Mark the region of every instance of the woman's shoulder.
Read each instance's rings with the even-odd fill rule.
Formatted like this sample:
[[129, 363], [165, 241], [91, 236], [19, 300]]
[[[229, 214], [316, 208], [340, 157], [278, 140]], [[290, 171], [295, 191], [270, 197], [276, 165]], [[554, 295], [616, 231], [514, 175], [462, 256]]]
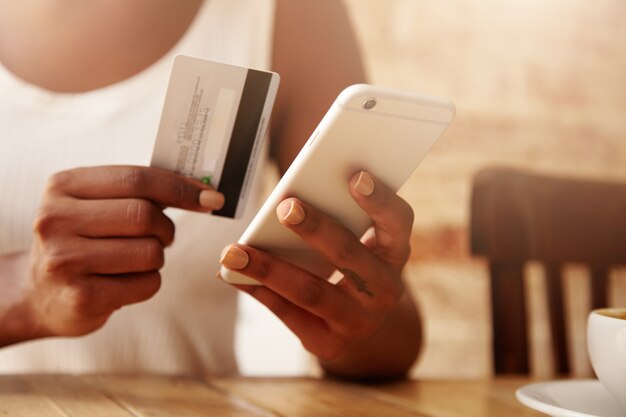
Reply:
[[363, 82], [365, 77], [358, 46], [346, 7], [341, 0], [276, 0], [276, 8], [273, 53], [273, 67], [281, 76], [281, 83], [273, 117], [272, 154], [283, 171], [288, 166], [339, 92], [349, 85]]

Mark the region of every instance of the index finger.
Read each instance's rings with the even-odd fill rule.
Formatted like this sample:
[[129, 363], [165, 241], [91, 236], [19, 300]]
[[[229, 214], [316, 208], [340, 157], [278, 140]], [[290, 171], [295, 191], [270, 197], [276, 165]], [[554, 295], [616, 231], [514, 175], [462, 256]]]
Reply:
[[149, 200], [159, 205], [197, 211], [203, 211], [219, 209], [223, 203], [223, 195], [197, 180], [179, 175], [170, 171], [158, 168], [137, 166], [105, 166], [99, 167], [79, 168], [62, 172], [54, 175], [50, 183], [50, 188], [60, 190], [64, 193], [78, 199], [106, 199], [129, 198], [141, 198]]

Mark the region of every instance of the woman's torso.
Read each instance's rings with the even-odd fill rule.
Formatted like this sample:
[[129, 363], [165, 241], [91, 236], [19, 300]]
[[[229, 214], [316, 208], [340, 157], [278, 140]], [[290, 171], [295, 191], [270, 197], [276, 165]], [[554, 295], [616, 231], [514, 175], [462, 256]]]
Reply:
[[[0, 254], [28, 250], [31, 240], [31, 224], [47, 178], [54, 172], [75, 167], [116, 164], [147, 164], [151, 153], [173, 55], [179, 53], [259, 68], [268, 68], [270, 63], [274, 9], [273, 0], [206, 0], [180, 40], [159, 60], [133, 76], [106, 87], [79, 94], [55, 93], [26, 82], [0, 65], [0, 192], [6, 197], [0, 207]], [[167, 250], [161, 290], [152, 300], [118, 310], [101, 330], [82, 338], [37, 340], [5, 348], [0, 351], [0, 372], [103, 372], [228, 373], [234, 371], [233, 343], [236, 297], [234, 290], [215, 279], [220, 251], [225, 244], [236, 239], [255, 209], [252, 204], [239, 222], [205, 215], [170, 211], [177, 228], [175, 244]]]

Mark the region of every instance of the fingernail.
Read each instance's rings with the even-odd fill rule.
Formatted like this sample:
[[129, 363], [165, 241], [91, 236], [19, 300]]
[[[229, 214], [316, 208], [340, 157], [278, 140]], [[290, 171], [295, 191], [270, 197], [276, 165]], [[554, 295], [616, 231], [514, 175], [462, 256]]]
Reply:
[[296, 225], [300, 223], [304, 220], [305, 214], [304, 210], [301, 205], [293, 199], [289, 199], [291, 200], [286, 200], [280, 203], [277, 208], [277, 214], [280, 219], [285, 222], [292, 225]]
[[224, 203], [224, 196], [220, 193], [213, 190], [204, 190], [200, 192], [199, 199], [199, 203], [202, 207], [213, 210], [217, 210], [223, 207]]
[[249, 257], [247, 253], [242, 249], [234, 245], [230, 245], [225, 247], [221, 254], [220, 263], [229, 269], [242, 269], [246, 267], [249, 261]]
[[358, 175], [356, 182], [353, 187], [357, 193], [363, 196], [368, 196], [372, 194], [374, 190], [374, 182], [371, 176], [364, 171], [361, 171]]

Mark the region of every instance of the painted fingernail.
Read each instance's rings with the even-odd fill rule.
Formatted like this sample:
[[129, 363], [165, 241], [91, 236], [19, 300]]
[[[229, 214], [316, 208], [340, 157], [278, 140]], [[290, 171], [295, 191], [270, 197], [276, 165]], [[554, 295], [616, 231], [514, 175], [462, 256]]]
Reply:
[[199, 199], [199, 203], [202, 207], [213, 210], [217, 210], [223, 207], [224, 203], [224, 198], [223, 194], [213, 190], [204, 190], [200, 192]]
[[296, 225], [300, 223], [304, 220], [305, 214], [304, 210], [300, 204], [294, 199], [289, 199], [291, 200], [286, 200], [280, 203], [277, 208], [277, 214], [280, 219], [285, 222], [292, 225]]
[[358, 177], [353, 187], [357, 193], [363, 196], [368, 196], [372, 194], [374, 190], [374, 182], [371, 176], [364, 171], [361, 171], [358, 175]]
[[229, 269], [242, 269], [246, 267], [249, 261], [249, 257], [247, 253], [242, 249], [234, 245], [230, 245], [225, 247], [221, 254], [220, 263]]

